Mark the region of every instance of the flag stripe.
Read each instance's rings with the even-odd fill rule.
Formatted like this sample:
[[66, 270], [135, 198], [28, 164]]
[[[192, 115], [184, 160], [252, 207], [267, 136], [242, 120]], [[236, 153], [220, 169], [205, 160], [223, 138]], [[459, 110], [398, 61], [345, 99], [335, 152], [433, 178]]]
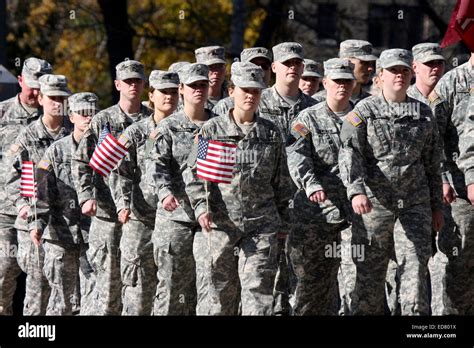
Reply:
[[208, 168], [213, 168], [220, 169], [226, 172], [232, 172], [234, 167], [233, 166], [218, 164], [220, 163], [215, 163], [211, 161], [209, 161], [198, 159], [197, 162], [201, 165]]
[[223, 183], [227, 184], [231, 183], [231, 180], [227, 179], [228, 180], [221, 178], [223, 177], [210, 175], [202, 174], [198, 174], [197, 176], [203, 179], [210, 181], [219, 183]]
[[122, 158], [127, 155], [128, 151], [126, 147], [119, 143], [109, 132], [107, 127], [104, 128], [100, 135], [98, 144], [95, 149], [90, 161], [89, 164], [97, 173], [103, 176], [107, 176], [117, 165]]

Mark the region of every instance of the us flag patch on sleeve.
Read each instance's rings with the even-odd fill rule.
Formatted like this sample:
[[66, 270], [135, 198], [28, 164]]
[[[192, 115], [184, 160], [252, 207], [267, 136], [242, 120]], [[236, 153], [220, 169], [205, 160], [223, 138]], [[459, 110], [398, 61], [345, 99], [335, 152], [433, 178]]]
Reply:
[[50, 163], [48, 160], [43, 159], [39, 162], [38, 167], [39, 168], [44, 170], [48, 170]]
[[349, 122], [355, 127], [359, 127], [363, 122], [359, 115], [358, 115], [354, 112], [352, 112], [348, 114], [347, 117], [348, 122]]
[[298, 123], [293, 126], [293, 130], [297, 132], [299, 134], [304, 137], [306, 137], [310, 132], [302, 123]]

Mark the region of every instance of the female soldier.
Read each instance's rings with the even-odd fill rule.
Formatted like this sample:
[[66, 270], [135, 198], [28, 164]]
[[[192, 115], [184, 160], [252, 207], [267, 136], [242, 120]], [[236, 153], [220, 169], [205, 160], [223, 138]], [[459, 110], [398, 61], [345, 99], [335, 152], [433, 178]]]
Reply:
[[179, 80], [177, 73], [155, 70], [150, 73], [149, 81], [151, 89], [149, 93], [149, 105], [154, 108], [154, 113], [150, 116], [133, 124], [124, 131], [123, 135], [127, 141], [128, 155], [112, 173], [110, 179], [111, 190], [117, 209], [119, 221], [124, 225], [120, 243], [121, 257], [122, 300], [123, 306], [121, 315], [151, 315], [154, 295], [157, 283], [155, 263], [153, 257], [153, 247], [151, 239], [156, 213], [156, 199], [145, 179], [145, 159], [153, 144], [156, 133], [155, 129], [158, 124], [177, 109]]
[[[230, 110], [228, 114], [212, 119], [201, 128], [200, 148], [211, 140], [225, 147], [234, 149], [235, 154], [226, 159], [233, 168], [225, 176], [227, 183], [214, 182], [210, 183], [195, 179], [196, 170], [201, 177], [215, 178], [212, 170], [201, 170], [194, 166], [185, 171], [186, 188], [199, 222], [203, 230], [197, 233], [195, 239], [194, 253], [198, 270], [203, 272], [205, 277], [198, 276], [198, 314], [221, 315], [237, 315], [236, 306], [241, 299], [242, 315], [272, 315], [273, 289], [277, 266], [277, 233], [288, 230], [288, 201], [290, 197], [289, 189], [291, 184], [287, 169], [284, 145], [277, 127], [270, 121], [261, 118], [256, 114], [262, 90], [265, 86], [263, 79], [263, 70], [254, 64], [237, 62], [232, 65], [231, 71], [234, 84], [234, 97], [235, 107]], [[197, 164], [204, 158], [202, 151], [198, 151]], [[196, 156], [191, 156], [187, 164], [194, 165]], [[206, 185], [209, 185], [209, 199], [207, 204]], [[241, 292], [239, 295], [238, 286], [240, 280]]]
[[412, 55], [410, 51], [399, 49], [390, 49], [382, 52], [380, 58], [382, 91], [379, 95], [370, 97], [362, 101], [346, 116], [341, 133], [342, 147], [339, 159], [341, 175], [355, 214], [352, 229], [352, 247], [364, 250], [362, 259], [353, 258], [356, 265], [355, 287], [351, 295], [350, 314], [383, 314], [384, 282], [390, 254], [394, 247], [400, 274], [400, 298], [402, 315], [428, 315], [429, 306], [426, 277], [428, 260], [431, 254], [431, 225], [438, 232], [443, 222], [441, 213], [442, 191], [437, 129], [430, 109], [424, 104], [407, 96], [406, 92], [412, 76]]

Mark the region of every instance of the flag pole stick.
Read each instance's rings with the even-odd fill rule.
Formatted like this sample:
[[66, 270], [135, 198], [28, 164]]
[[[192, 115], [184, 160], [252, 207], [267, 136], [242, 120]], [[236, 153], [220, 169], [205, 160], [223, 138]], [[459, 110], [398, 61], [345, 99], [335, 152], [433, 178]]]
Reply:
[[[206, 202], [206, 210], [209, 217], [209, 206], [208, 189], [208, 182], [209, 181], [205, 180], [205, 184]], [[209, 252], [211, 256], [211, 265], [212, 263], [212, 259], [211, 242], [211, 231], [208, 231], [208, 244]]]
[[[32, 198], [34, 210], [34, 215], [35, 227], [36, 229], [38, 225], [37, 222], [37, 216], [36, 197], [36, 188], [35, 171], [34, 164], [33, 166], [33, 196]], [[36, 253], [37, 258], [38, 268], [40, 268], [40, 258], [39, 247], [36, 243], [35, 245]]]

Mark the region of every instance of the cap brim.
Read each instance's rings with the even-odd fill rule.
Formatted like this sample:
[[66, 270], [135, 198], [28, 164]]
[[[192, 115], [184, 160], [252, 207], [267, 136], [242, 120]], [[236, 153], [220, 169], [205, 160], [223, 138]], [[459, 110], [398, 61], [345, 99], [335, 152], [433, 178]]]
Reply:
[[416, 61], [420, 61], [418, 62], [425, 63], [430, 61], [439, 60], [446, 61], [446, 58], [444, 56], [440, 55], [431, 55], [421, 59], [413, 59]]
[[396, 66], [403, 66], [412, 69], [412, 66], [403, 61], [399, 60], [395, 61], [390, 63], [391, 64], [385, 65], [381, 65], [382, 68], [385, 69]]
[[186, 81], [182, 82], [187, 85], [191, 84], [197, 81], [208, 81], [210, 80], [206, 77], [205, 79], [203, 76], [190, 76]]
[[212, 59], [207, 61], [204, 63], [205, 65], [222, 64], [226, 64], [226, 61], [222, 59], [219, 59], [215, 58], [217, 59]]
[[140, 79], [144, 81], [147, 81], [147, 79], [144, 75], [137, 73], [132, 73], [123, 75], [119, 78], [116, 79], [118, 80], [123, 80], [121, 81], [128, 79], [136, 78]]
[[248, 61], [249, 62], [256, 58], [263, 58], [267, 60], [271, 63], [271, 59], [269, 59], [269, 57], [265, 55], [261, 54], [256, 54], [251, 56], [245, 61]]
[[42, 92], [43, 95], [50, 96], [61, 96], [68, 97], [72, 94], [71, 91], [59, 90], [51, 90], [53, 91]]
[[150, 86], [153, 87], [153, 88], [159, 90], [171, 88], [179, 88], [179, 84], [169, 83], [164, 83], [162, 84], [155, 84]]
[[289, 54], [291, 55], [287, 55], [279, 59], [278, 61], [282, 63], [287, 61], [291, 59], [295, 59], [295, 58], [299, 59], [303, 61], [304, 59], [301, 55], [297, 54]]
[[347, 73], [329, 73], [327, 76], [326, 74], [326, 78], [333, 80], [341, 79], [354, 80], [355, 80], [355, 76], [353, 74]]
[[268, 87], [265, 85], [255, 81], [241, 81], [243, 82], [235, 83], [234, 81], [234, 85], [240, 88], [249, 88], [264, 89]]
[[303, 72], [302, 77], [315, 77], [320, 78], [323, 76], [315, 72]]
[[379, 58], [374, 55], [362, 55], [360, 56], [354, 56], [354, 58], [364, 61], [375, 61]]
[[35, 89], [39, 89], [40, 87], [39, 81], [37, 80], [27, 78], [23, 77], [23, 80], [27, 87]]

